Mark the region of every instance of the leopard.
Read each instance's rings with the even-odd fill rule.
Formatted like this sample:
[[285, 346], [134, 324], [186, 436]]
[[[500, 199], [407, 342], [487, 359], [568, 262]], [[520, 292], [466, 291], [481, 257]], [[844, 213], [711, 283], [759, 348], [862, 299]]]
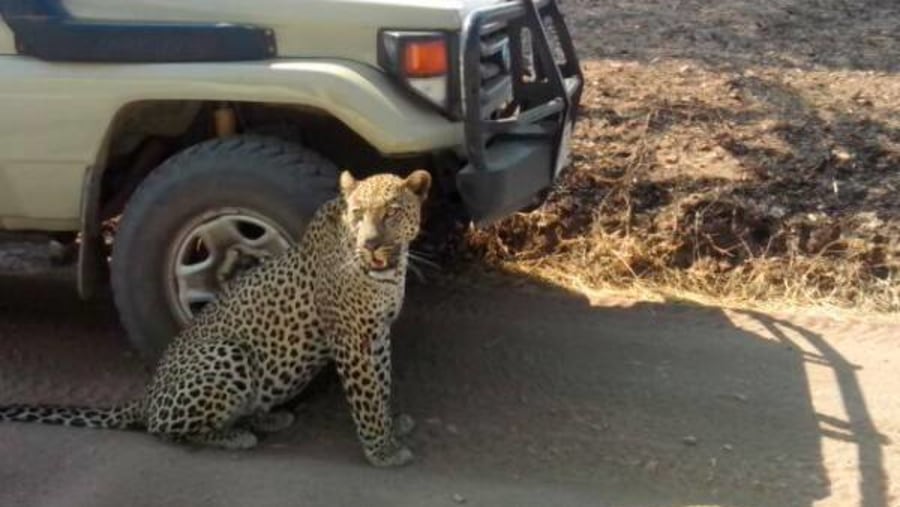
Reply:
[[358, 439], [368, 463], [380, 467], [401, 466], [413, 461], [413, 453], [400, 439], [413, 430], [414, 420], [407, 414], [393, 414], [391, 406], [392, 363], [390, 330], [403, 305], [411, 244], [420, 232], [423, 207], [432, 183], [428, 170], [415, 170], [405, 177], [385, 172], [357, 179], [348, 171], [340, 172], [335, 196], [316, 211], [296, 245], [235, 279], [170, 341], [139, 398], [106, 408], [57, 405], [9, 405], [0, 407], [0, 421], [33, 422], [81, 427], [140, 430], [167, 440], [237, 450], [255, 447], [261, 434], [284, 430], [294, 424], [294, 413], [280, 407], [297, 396], [326, 365], [334, 364], [348, 403]]

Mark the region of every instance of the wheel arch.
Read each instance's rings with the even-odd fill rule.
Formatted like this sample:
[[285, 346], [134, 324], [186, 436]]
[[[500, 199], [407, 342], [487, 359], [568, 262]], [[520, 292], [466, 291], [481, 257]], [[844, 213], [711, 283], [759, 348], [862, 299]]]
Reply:
[[[209, 139], [241, 133], [256, 133], [277, 137], [303, 145], [318, 152], [341, 167], [360, 175], [382, 171], [404, 172], [432, 164], [432, 154], [428, 152], [412, 155], [391, 156], [382, 154], [376, 147], [329, 111], [304, 105], [265, 102], [196, 100], [142, 100], [126, 103], [114, 114], [104, 135], [93, 164], [89, 166], [84, 180], [80, 226], [81, 238], [78, 250], [77, 271], [77, 287], [79, 295], [85, 299], [92, 298], [105, 283], [106, 259], [103, 232], [103, 223], [118, 214], [141, 182], [164, 161], [181, 151]], [[234, 124], [221, 130], [216, 118], [219, 110], [226, 110], [233, 116]]]

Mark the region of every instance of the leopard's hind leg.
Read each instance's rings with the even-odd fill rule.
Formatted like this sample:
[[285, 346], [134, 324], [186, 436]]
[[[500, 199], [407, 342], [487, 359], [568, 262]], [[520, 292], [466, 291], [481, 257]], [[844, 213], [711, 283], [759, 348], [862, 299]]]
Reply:
[[248, 421], [251, 429], [261, 433], [275, 433], [286, 429], [292, 425], [295, 420], [295, 416], [291, 412], [284, 410], [277, 410], [270, 412], [258, 412], [251, 416]]
[[257, 441], [256, 436], [248, 430], [234, 427], [237, 421], [256, 412], [258, 388], [257, 383], [258, 373], [250, 347], [235, 340], [210, 340], [204, 342], [191, 344], [191, 347], [174, 356], [163, 377], [155, 380], [150, 395], [148, 414], [148, 431], [170, 439], [230, 449], [246, 449], [254, 446]]
[[186, 441], [192, 443], [213, 447], [217, 447], [230, 450], [240, 450], [249, 449], [256, 446], [258, 442], [257, 437], [250, 430], [235, 428], [227, 428], [229, 429], [218, 430], [188, 435], [182, 438]]

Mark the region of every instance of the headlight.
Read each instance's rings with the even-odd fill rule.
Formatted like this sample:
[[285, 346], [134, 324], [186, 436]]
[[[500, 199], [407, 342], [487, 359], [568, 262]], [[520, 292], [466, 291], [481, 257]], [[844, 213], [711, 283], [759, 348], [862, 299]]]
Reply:
[[402, 85], [445, 112], [449, 111], [451, 99], [451, 83], [453, 71], [451, 63], [451, 43], [446, 33], [438, 32], [382, 31], [380, 37], [379, 62], [383, 69], [399, 80]]

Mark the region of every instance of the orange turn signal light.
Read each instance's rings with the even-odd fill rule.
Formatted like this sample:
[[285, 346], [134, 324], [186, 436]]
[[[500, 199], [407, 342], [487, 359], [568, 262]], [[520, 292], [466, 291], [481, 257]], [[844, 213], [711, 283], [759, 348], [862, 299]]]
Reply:
[[424, 78], [442, 76], [448, 72], [448, 57], [447, 44], [444, 39], [432, 40], [408, 41], [404, 46], [404, 55], [403, 62], [405, 75], [412, 78]]

